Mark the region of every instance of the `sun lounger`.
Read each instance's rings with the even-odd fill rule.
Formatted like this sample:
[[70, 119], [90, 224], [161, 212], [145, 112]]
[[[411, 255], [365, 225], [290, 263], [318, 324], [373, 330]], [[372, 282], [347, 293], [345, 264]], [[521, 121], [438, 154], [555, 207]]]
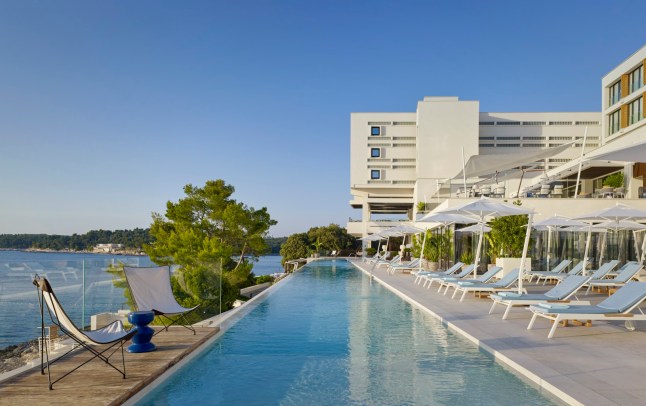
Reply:
[[566, 273], [562, 272], [560, 273], [556, 273], [552, 275], [547, 274], [538, 276], [537, 283], [542, 279], [544, 279], [544, 285], [547, 280], [552, 281], [556, 281], [557, 283], [570, 276], [577, 275], [581, 274], [583, 270], [583, 260], [577, 264], [569, 271]]
[[588, 282], [588, 288], [585, 294], [588, 294], [593, 287], [601, 288], [604, 287], [609, 289], [611, 288], [615, 288], [623, 286], [631, 279], [642, 269], [642, 265], [638, 263], [631, 263], [622, 270], [615, 278], [611, 279], [603, 279], [597, 278], [593, 279]]
[[534, 277], [536, 277], [540, 279], [541, 276], [546, 275], [551, 275], [558, 274], [562, 272], [570, 265], [572, 261], [568, 260], [563, 260], [556, 266], [551, 270], [549, 271], [533, 271], [529, 273], [529, 281], [531, 282]]
[[537, 304], [543, 302], [556, 302], [563, 303], [587, 282], [590, 280], [590, 276], [572, 275], [565, 279], [559, 284], [543, 294], [521, 294], [509, 292], [505, 292], [489, 296], [493, 301], [489, 314], [492, 314], [497, 304], [501, 304], [507, 306], [502, 319], [506, 319], [512, 307], [517, 306], [528, 306], [532, 304]]
[[570, 320], [603, 320], [608, 321], [621, 320], [626, 321], [626, 326], [630, 331], [635, 329], [634, 321], [641, 320], [646, 320], [646, 315], [639, 309], [639, 314], [631, 312], [643, 302], [646, 297], [646, 282], [629, 282], [612, 295], [597, 305], [582, 305], [548, 304], [531, 305], [529, 309], [534, 313], [527, 328], [531, 330], [538, 316], [554, 321], [547, 338], [552, 338], [560, 322]]
[[512, 287], [518, 280], [519, 269], [515, 268], [509, 273], [498, 281], [493, 283], [477, 283], [469, 281], [459, 281], [454, 284], [455, 289], [452, 296], [453, 299], [458, 292], [463, 292], [459, 302], [462, 302], [468, 292], [480, 293], [489, 292], [495, 292], [508, 291], [512, 289]]
[[421, 259], [417, 258], [405, 264], [400, 264], [390, 265], [387, 270], [387, 272], [393, 274], [396, 272], [400, 272], [411, 271], [419, 268]]
[[386, 265], [386, 266], [390, 266], [401, 263], [401, 255], [397, 255], [390, 260], [381, 260], [377, 261], [375, 265], [376, 267], [380, 267]]
[[427, 279], [428, 284], [425, 283], [424, 287], [430, 288], [435, 281], [439, 281], [446, 278], [450, 278], [454, 280], [462, 279], [474, 272], [475, 268], [475, 264], [471, 264], [464, 268], [460, 273], [452, 275], [428, 275], [424, 277]]
[[445, 271], [438, 272], [426, 271], [422, 270], [414, 273], [416, 276], [414, 283], [419, 284], [419, 282], [423, 280], [426, 281], [425, 276], [430, 275], [437, 275], [439, 274], [450, 275], [454, 273], [460, 269], [464, 264], [462, 262], [458, 262], [453, 265], [453, 266], [449, 268]]
[[[480, 276], [474, 279], [470, 279], [469, 281], [479, 283], [487, 283], [497, 274], [502, 270], [503, 267], [493, 266], [486, 272]], [[454, 283], [461, 282], [456, 278], [449, 277], [449, 278], [440, 279], [438, 282], [440, 283], [440, 288], [438, 289], [438, 293], [442, 287], [446, 287], [444, 294], [445, 296], [451, 286], [455, 286]]]

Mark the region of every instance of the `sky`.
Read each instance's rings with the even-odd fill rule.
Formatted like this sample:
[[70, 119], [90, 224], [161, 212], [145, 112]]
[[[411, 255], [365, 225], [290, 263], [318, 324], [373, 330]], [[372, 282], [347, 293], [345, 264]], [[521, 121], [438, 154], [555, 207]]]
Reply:
[[269, 231], [272, 236], [284, 236], [332, 223], [345, 225], [349, 217], [360, 218], [361, 212], [350, 207], [350, 112], [413, 112], [423, 96], [456, 96], [466, 100], [480, 100], [480, 111], [601, 111], [601, 77], [646, 43], [643, 25], [646, 1], [357, 1], [160, 1], [60, 1], [0, 0], [0, 234], [30, 233], [69, 234], [150, 226], [152, 212], [165, 213], [166, 202], [182, 199], [184, 185], [203, 186], [207, 180], [222, 179], [236, 188], [233, 198], [255, 208], [266, 207], [278, 224]]

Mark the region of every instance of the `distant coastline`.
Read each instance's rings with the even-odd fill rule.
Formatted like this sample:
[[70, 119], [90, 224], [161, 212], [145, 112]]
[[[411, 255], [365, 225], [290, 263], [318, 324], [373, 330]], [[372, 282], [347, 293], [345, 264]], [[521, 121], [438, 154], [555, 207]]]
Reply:
[[80, 250], [62, 249], [62, 250], [34, 248], [21, 249], [15, 248], [0, 248], [0, 251], [9, 251], [30, 252], [53, 253], [83, 254], [109, 255], [140, 256], [144, 256], [148, 255], [140, 250], [132, 249], [127, 249], [111, 252], [99, 252], [87, 250]]

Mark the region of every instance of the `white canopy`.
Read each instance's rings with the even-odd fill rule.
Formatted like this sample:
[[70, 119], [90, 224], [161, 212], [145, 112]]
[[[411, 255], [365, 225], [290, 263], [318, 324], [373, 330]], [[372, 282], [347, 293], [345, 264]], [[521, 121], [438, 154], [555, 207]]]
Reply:
[[454, 178], [462, 178], [465, 174], [467, 178], [477, 177], [481, 177], [504, 171], [521, 166], [528, 165], [539, 160], [554, 156], [564, 151], [572, 146], [575, 141], [556, 147], [529, 152], [508, 154], [476, 155], [470, 157], [464, 167], [464, 171], [460, 171]]
[[646, 211], [623, 204], [617, 203], [616, 205], [584, 215], [574, 218], [579, 220], [594, 221], [608, 220], [616, 222], [622, 220], [646, 220]]
[[455, 231], [458, 232], [467, 232], [478, 233], [482, 231], [485, 232], [490, 232], [492, 228], [486, 225], [475, 224], [458, 230]]
[[638, 140], [629, 144], [614, 148], [610, 150], [609, 149], [613, 147], [614, 142], [607, 145], [599, 149], [599, 152], [594, 151], [584, 157], [588, 160], [604, 160], [630, 162], [642, 162], [646, 161], [646, 141]]

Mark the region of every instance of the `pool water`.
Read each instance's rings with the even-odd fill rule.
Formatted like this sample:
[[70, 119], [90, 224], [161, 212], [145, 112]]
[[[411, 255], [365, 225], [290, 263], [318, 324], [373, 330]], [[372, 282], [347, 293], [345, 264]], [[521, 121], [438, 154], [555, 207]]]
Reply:
[[432, 317], [408, 304], [342, 260], [311, 263], [287, 281], [230, 329], [205, 353], [187, 365], [142, 400], [138, 404], [173, 405], [197, 404], [250, 405], [404, 405], [420, 404], [449, 405], [474, 403], [480, 405], [550, 405], [555, 403], [495, 362], [492, 357], [480, 350], [473, 344], [448, 330]]

